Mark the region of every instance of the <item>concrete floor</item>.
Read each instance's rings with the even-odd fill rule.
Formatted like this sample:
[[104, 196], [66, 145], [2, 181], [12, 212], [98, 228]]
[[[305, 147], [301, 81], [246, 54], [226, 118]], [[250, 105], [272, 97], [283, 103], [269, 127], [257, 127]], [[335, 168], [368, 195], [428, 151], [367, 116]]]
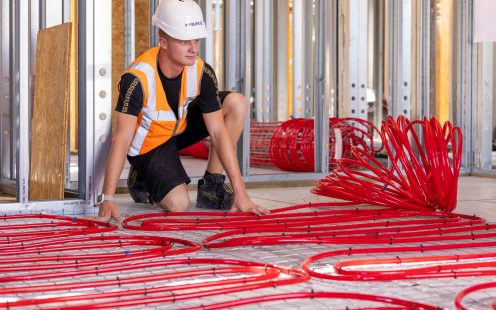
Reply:
[[[455, 310], [454, 302], [455, 296], [463, 289], [474, 284], [494, 281], [495, 277], [461, 277], [456, 279], [452, 278], [371, 282], [330, 281], [314, 278], [305, 283], [211, 297], [142, 306], [139, 308], [154, 309], [178, 309], [193, 306], [262, 295], [308, 291], [355, 292], [394, 297]], [[305, 258], [323, 252], [340, 249], [347, 249], [348, 245], [289, 244], [291, 245], [257, 246], [203, 250], [187, 255], [189, 257], [237, 259], [276, 264], [281, 266], [298, 268]], [[496, 179], [475, 177], [461, 177], [459, 183], [458, 206], [454, 212], [482, 217], [491, 223], [496, 223]], [[304, 203], [332, 201], [331, 199], [310, 193], [311, 187], [287, 187], [285, 188], [265, 188], [249, 189], [248, 191], [253, 200], [269, 209]], [[336, 309], [374, 307], [382, 305], [377, 303], [336, 299], [305, 299], [295, 300], [277, 301], [255, 305], [247, 305], [235, 309]], [[199, 242], [218, 231], [204, 230], [198, 231], [148, 232], [126, 230], [122, 228], [110, 234], [131, 234], [169, 236]], [[161, 211], [150, 205], [133, 203], [127, 193], [116, 197], [123, 218], [133, 215]], [[491, 309], [491, 304], [496, 298], [496, 288], [471, 295], [464, 300], [464, 305], [469, 309]], [[15, 286], [24, 285], [50, 285], [54, 283], [86, 281], [84, 277], [57, 280], [38, 280], [34, 282], [16, 282]], [[487, 252], [496, 252], [496, 248], [473, 248], [429, 253], [433, 255]], [[37, 297], [57, 296], [56, 292], [50, 293], [0, 295], [0, 301]], [[114, 291], [143, 287], [143, 283], [108, 289]], [[197, 191], [190, 191], [191, 203], [189, 211], [198, 211], [194, 206]], [[138, 274], [145, 274], [149, 271], [130, 271], [119, 274], [121, 278]], [[78, 290], [74, 294], [103, 292], [101, 288]], [[333, 261], [327, 260], [322, 262], [315, 268], [327, 268]], [[14, 283], [0, 283], [0, 289], [11, 287]], [[372, 245], [353, 245], [353, 247], [367, 248]], [[169, 270], [183, 270], [184, 267], [177, 266]], [[92, 253], [92, 250], [84, 250], [85, 253]], [[491, 260], [495, 263], [496, 253]], [[65, 291], [58, 294], [71, 294]], [[179, 255], [171, 258], [184, 257]], [[150, 271], [151, 275], [157, 271]], [[173, 281], [167, 283], [174, 285]], [[62, 304], [68, 306], [74, 304]]]

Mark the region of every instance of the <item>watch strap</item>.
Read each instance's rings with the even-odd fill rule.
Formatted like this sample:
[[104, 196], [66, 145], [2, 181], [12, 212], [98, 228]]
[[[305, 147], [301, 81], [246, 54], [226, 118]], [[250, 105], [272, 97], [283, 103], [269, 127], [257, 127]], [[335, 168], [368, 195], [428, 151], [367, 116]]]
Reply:
[[102, 203], [104, 201], [115, 201], [115, 199], [114, 195], [102, 194], [100, 194], [97, 199], [97, 203]]

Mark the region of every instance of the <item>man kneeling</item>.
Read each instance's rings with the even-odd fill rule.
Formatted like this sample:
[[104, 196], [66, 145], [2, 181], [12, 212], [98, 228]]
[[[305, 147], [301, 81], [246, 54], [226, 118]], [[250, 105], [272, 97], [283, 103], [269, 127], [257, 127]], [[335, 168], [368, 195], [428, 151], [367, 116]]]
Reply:
[[[140, 202], [148, 201], [170, 211], [183, 211], [190, 205], [186, 186], [190, 181], [181, 162], [178, 151], [210, 135], [212, 145], [206, 171], [198, 186], [197, 207], [238, 211], [249, 211], [260, 215], [268, 212], [250, 200], [246, 191], [239, 168], [234, 147], [241, 134], [249, 107], [247, 100], [240, 93], [218, 92], [217, 79], [211, 66], [198, 57], [199, 40], [207, 35], [202, 12], [197, 3], [191, 0], [162, 0], [152, 19], [153, 24], [159, 28], [159, 46], [150, 49], [133, 61], [125, 74], [121, 77], [119, 98], [116, 108], [116, 127], [107, 163], [99, 213], [100, 220], [119, 219], [119, 213], [113, 197], [127, 156], [131, 166], [128, 185], [134, 200]], [[230, 179], [233, 189], [224, 184], [224, 169]]]

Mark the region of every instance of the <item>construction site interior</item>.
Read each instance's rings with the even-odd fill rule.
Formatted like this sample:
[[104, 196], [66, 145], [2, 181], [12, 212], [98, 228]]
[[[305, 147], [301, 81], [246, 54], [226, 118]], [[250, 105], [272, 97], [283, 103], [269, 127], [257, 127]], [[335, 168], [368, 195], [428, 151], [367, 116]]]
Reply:
[[115, 199], [121, 220], [100, 221], [99, 201], [115, 125], [120, 78], [136, 57], [159, 44], [159, 34], [152, 20], [160, 0], [0, 0], [0, 309], [445, 309], [496, 309], [496, 33], [493, 26], [496, 15], [496, 1], [482, 0], [198, 0], [208, 35], [200, 41], [199, 56], [215, 70], [220, 90], [242, 93], [251, 104], [241, 137], [236, 146], [239, 168], [251, 200], [271, 212], [265, 215], [196, 208], [197, 185], [204, 175], [212, 143], [209, 137], [179, 152], [191, 182], [188, 186], [189, 206], [185, 212], [169, 212], [153, 204], [132, 201], [127, 186], [130, 164], [126, 161], [119, 180]]

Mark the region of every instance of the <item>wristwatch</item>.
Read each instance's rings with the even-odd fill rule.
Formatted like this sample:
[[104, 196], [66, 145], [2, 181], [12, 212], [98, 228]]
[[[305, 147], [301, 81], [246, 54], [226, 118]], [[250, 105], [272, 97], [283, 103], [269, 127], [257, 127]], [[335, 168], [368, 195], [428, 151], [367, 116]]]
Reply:
[[104, 193], [100, 194], [97, 198], [97, 204], [99, 204], [103, 202], [104, 201], [115, 201], [115, 197], [113, 195], [103, 194]]

